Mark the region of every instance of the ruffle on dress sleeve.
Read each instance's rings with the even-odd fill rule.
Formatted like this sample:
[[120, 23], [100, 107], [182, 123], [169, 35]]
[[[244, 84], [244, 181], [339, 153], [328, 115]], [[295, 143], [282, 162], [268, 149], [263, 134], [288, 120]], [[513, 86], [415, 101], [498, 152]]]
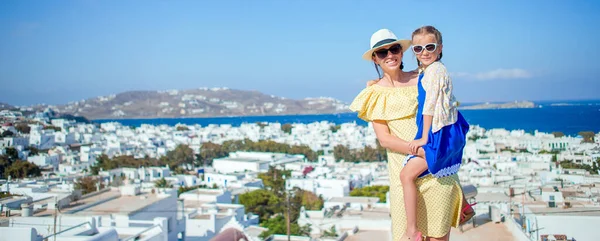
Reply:
[[362, 90], [355, 98], [349, 107], [351, 111], [358, 113], [358, 117], [368, 122], [375, 120], [383, 120], [388, 121], [413, 116], [417, 111], [418, 102], [417, 98], [418, 92], [416, 86], [398, 87], [387, 87], [376, 85], [372, 85]]

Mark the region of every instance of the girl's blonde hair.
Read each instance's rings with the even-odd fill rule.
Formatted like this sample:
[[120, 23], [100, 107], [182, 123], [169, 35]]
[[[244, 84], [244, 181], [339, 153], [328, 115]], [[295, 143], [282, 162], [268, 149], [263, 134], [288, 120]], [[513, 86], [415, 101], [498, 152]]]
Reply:
[[[443, 44], [442, 34], [439, 30], [432, 26], [424, 26], [415, 30], [412, 34], [411, 38], [415, 39], [414, 38], [414, 36], [418, 35], [431, 34], [433, 35], [438, 45], [439, 44]], [[441, 51], [436, 61], [438, 61], [442, 59], [442, 53]], [[420, 62], [417, 58], [417, 65], [420, 66]]]

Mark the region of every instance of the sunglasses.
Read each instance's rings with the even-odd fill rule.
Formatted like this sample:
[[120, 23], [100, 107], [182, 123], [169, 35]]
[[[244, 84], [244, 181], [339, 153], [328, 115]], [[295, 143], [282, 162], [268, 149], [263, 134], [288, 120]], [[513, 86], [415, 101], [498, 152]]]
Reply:
[[387, 57], [389, 51], [390, 52], [393, 54], [399, 54], [401, 51], [402, 50], [401, 45], [397, 44], [396, 44], [387, 49], [380, 49], [375, 51], [374, 53], [378, 58], [382, 59], [386, 57]]
[[425, 46], [415, 45], [412, 46], [412, 49], [415, 54], [419, 54], [423, 52], [423, 50], [427, 50], [426, 51], [431, 53], [435, 51], [437, 48], [437, 43], [431, 43], [427, 44]]

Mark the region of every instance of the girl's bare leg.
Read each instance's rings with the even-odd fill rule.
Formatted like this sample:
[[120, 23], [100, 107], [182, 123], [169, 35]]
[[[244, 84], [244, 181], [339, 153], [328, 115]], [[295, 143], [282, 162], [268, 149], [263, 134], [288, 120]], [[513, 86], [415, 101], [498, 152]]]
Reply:
[[415, 182], [419, 175], [424, 172], [427, 168], [427, 164], [425, 160], [421, 157], [414, 157], [408, 161], [408, 162], [403, 168], [400, 174], [400, 177], [403, 188], [405, 209], [406, 213], [407, 223], [407, 229], [405, 234], [408, 238], [408, 240], [414, 240], [415, 237], [418, 236], [417, 220], [417, 198], [418, 194]]

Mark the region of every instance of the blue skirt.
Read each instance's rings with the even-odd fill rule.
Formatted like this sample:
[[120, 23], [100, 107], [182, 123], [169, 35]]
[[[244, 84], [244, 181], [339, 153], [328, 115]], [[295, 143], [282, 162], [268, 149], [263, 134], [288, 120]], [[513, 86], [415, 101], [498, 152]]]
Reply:
[[[469, 130], [469, 125], [460, 112], [458, 112], [458, 117], [456, 122], [451, 125], [445, 126], [438, 131], [434, 133], [430, 130], [428, 134], [428, 142], [422, 147], [425, 152], [425, 158], [428, 166], [428, 170], [421, 174], [420, 177], [431, 174], [438, 178], [452, 175], [457, 173], [462, 163], [463, 150], [466, 143], [466, 135]], [[415, 156], [411, 156], [407, 157], [406, 163]], [[419, 123], [418, 127], [422, 129], [422, 123]]]

